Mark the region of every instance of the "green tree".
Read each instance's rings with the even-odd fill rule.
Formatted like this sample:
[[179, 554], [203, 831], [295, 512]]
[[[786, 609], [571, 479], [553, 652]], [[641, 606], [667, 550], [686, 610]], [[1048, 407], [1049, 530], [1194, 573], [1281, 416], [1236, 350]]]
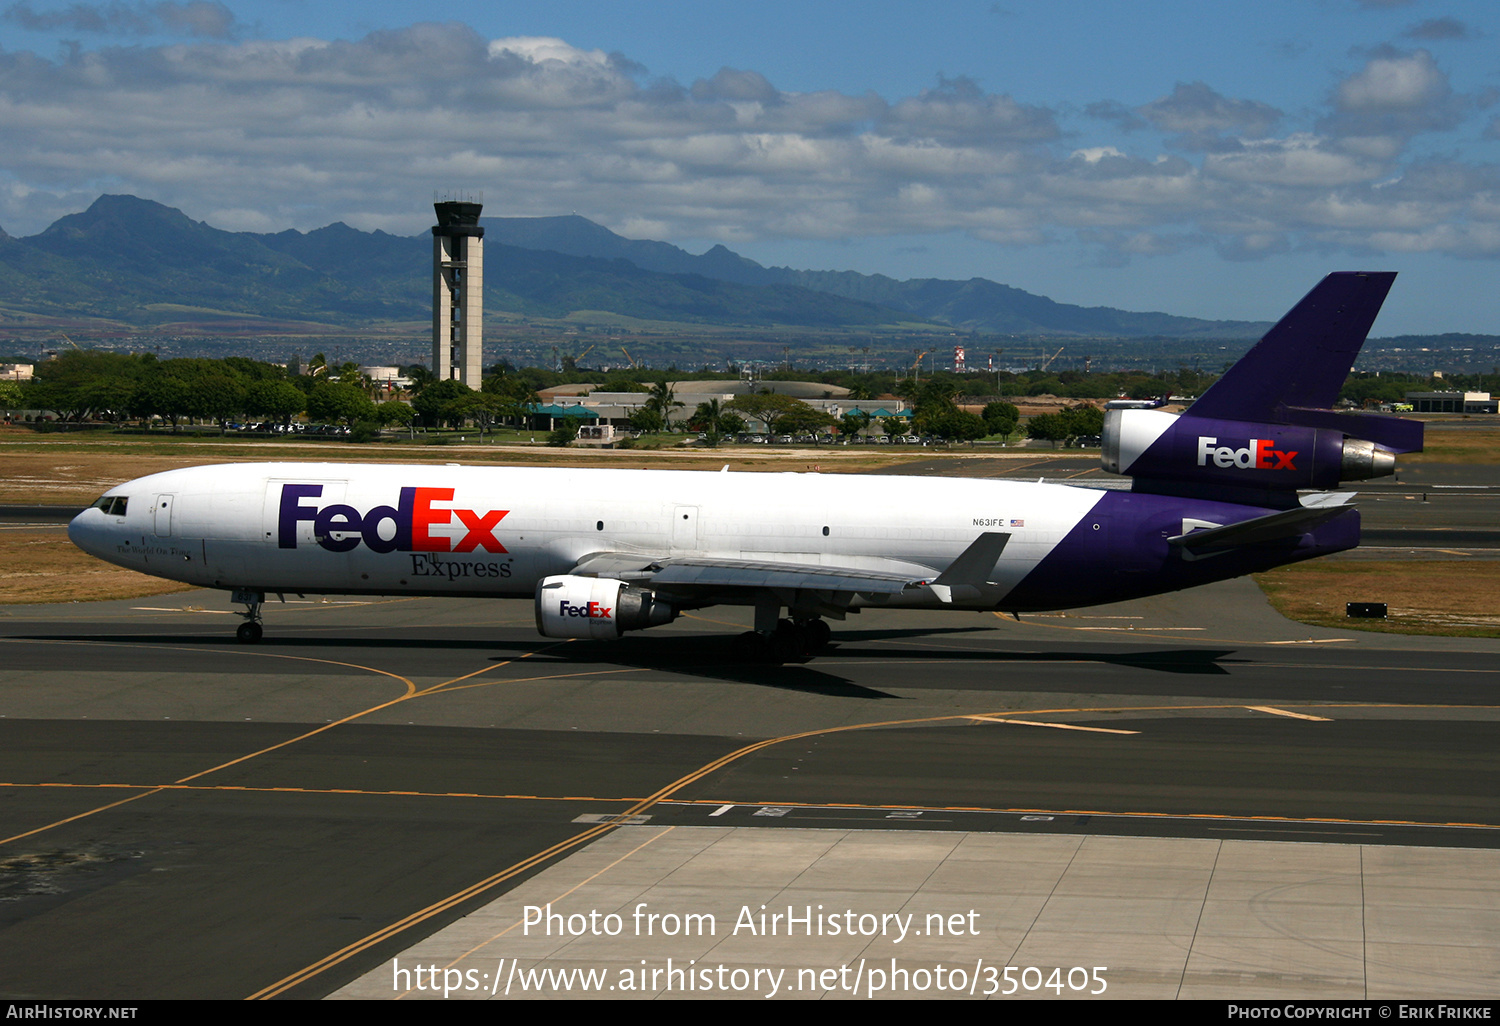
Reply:
[[264, 417], [289, 426], [291, 418], [306, 410], [308, 397], [299, 388], [285, 380], [262, 379], [250, 383], [245, 390], [245, 411], [247, 415]]
[[339, 381], [320, 381], [309, 391], [307, 399], [307, 412], [310, 419], [317, 421], [342, 422], [352, 427], [356, 422], [373, 420], [376, 406], [359, 386]]
[[1014, 431], [1019, 421], [1019, 410], [1015, 405], [1007, 402], [1000, 401], [987, 404], [982, 413], [988, 433], [994, 435], [1008, 435]]
[[836, 422], [830, 414], [799, 402], [796, 408], [791, 409], [775, 418], [771, 425], [772, 432], [779, 434], [790, 434], [819, 433], [825, 429], [833, 427]]
[[1068, 436], [1067, 426], [1059, 413], [1044, 413], [1032, 416], [1027, 423], [1027, 437], [1056, 443], [1063, 440]]
[[983, 437], [989, 433], [984, 421], [980, 416], [956, 408], [931, 417], [928, 422], [928, 430], [940, 438], [952, 441], [972, 441]]
[[1069, 433], [1069, 438], [1101, 435], [1103, 428], [1103, 411], [1095, 406], [1085, 404], [1065, 409], [1061, 414]]
[[496, 415], [504, 421], [512, 421], [518, 424], [523, 423], [530, 418], [534, 410], [541, 404], [535, 388], [528, 378], [514, 373], [497, 373], [485, 378], [481, 385], [482, 392], [497, 397]]
[[246, 387], [239, 374], [219, 360], [189, 358], [166, 361], [162, 364], [163, 372], [177, 380], [185, 391], [185, 412], [189, 417], [214, 420], [223, 434], [226, 430], [229, 420], [243, 413], [245, 407]]
[[779, 418], [802, 409], [809, 409], [805, 403], [788, 396], [766, 392], [737, 396], [726, 405], [728, 409], [761, 423], [765, 432], [771, 432], [773, 423]]
[[467, 412], [466, 403], [473, 391], [470, 387], [455, 379], [447, 379], [430, 384], [413, 398], [412, 407], [427, 426], [438, 426], [445, 423], [461, 422]]
[[143, 375], [144, 365], [141, 358], [128, 355], [88, 350], [70, 350], [36, 366], [33, 379], [24, 386], [26, 406], [52, 411], [65, 420], [82, 420], [107, 413], [122, 414], [128, 411], [137, 384]]
[[415, 412], [409, 404], [396, 400], [391, 400], [377, 404], [375, 416], [376, 421], [384, 426], [403, 426], [407, 428], [410, 438], [414, 439], [414, 432]]
[[676, 400], [674, 391], [665, 378], [652, 386], [649, 391], [649, 396], [644, 407], [656, 413], [666, 429], [671, 429], [671, 414], [676, 409], [682, 408], [685, 404]]
[[629, 415], [628, 422], [630, 429], [640, 434], [658, 432], [664, 430], [664, 424], [660, 414], [653, 409], [644, 406], [635, 410]]
[[870, 414], [862, 410], [857, 409], [842, 416], [838, 424], [838, 430], [846, 439], [859, 434], [867, 428], [871, 420]]
[[699, 404], [688, 423], [689, 429], [701, 432], [704, 443], [711, 447], [715, 447], [721, 443], [725, 432], [723, 421], [727, 414], [719, 399], [713, 399]]
[[144, 420], [158, 416], [170, 422], [173, 432], [179, 430], [180, 419], [187, 414], [189, 403], [188, 389], [183, 380], [156, 367], [136, 385], [132, 395], [131, 410]]

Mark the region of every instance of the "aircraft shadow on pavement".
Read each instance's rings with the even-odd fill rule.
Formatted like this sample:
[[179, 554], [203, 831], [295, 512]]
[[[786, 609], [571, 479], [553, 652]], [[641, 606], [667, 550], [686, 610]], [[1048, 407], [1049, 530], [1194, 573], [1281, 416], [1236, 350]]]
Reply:
[[[837, 632], [825, 653], [806, 662], [771, 664], [746, 662], [734, 652], [735, 635], [666, 633], [633, 635], [614, 641], [571, 641], [535, 637], [371, 636], [359, 631], [346, 635], [331, 632], [308, 636], [268, 636], [262, 644], [246, 649], [221, 634], [149, 634], [25, 635], [25, 640], [82, 642], [214, 648], [233, 646], [251, 656], [256, 652], [315, 652], [327, 659], [330, 649], [488, 653], [494, 662], [530, 653], [532, 662], [582, 666], [604, 664], [637, 667], [833, 697], [900, 699], [896, 694], [859, 684], [838, 672], [836, 662], [818, 666], [819, 659], [868, 658], [884, 661], [963, 664], [986, 663], [1099, 663], [1173, 674], [1227, 676], [1233, 649], [1134, 649], [1100, 651], [1089, 645], [1070, 650], [930, 648], [919, 644], [921, 639], [988, 632], [982, 627], [929, 627]], [[973, 689], [976, 682], [970, 679], [940, 685]]]

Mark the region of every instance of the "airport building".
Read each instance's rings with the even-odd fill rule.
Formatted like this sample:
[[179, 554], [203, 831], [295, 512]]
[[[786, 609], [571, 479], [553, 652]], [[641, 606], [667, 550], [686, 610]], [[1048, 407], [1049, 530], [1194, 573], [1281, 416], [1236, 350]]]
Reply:
[[1405, 401], [1411, 404], [1415, 413], [1497, 413], [1497, 401], [1487, 392], [1439, 391], [1414, 391], [1405, 393]]

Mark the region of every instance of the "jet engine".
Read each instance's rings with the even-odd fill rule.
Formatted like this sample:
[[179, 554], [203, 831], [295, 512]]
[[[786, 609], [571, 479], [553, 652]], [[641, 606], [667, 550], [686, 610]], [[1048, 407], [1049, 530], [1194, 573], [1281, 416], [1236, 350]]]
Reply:
[[535, 613], [538, 631], [544, 636], [563, 638], [616, 639], [626, 631], [643, 629], [671, 622], [678, 614], [674, 607], [657, 599], [652, 591], [630, 585], [616, 579], [558, 575], [544, 578], [537, 587]]
[[1371, 441], [1353, 437], [1336, 428], [1294, 424], [1267, 424], [1195, 417], [1150, 410], [1111, 410], [1106, 412], [1101, 454], [1104, 469], [1114, 473], [1155, 480], [1223, 484], [1275, 489], [1331, 489], [1343, 481], [1361, 480], [1393, 474], [1396, 465], [1393, 453]]

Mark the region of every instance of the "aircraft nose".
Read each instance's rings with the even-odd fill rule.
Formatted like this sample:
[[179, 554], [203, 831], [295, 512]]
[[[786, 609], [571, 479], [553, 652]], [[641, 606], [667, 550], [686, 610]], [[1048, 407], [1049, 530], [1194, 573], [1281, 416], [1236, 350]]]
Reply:
[[109, 546], [108, 531], [109, 525], [103, 512], [97, 508], [91, 507], [82, 511], [68, 523], [68, 537], [76, 547], [94, 556], [105, 558], [105, 552]]

